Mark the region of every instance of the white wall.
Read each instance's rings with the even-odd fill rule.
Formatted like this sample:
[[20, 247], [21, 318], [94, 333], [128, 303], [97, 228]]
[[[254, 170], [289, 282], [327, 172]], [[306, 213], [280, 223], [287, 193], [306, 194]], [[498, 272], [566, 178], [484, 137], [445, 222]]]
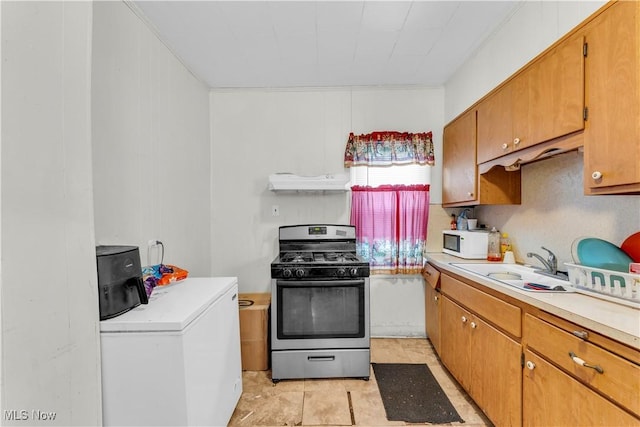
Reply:
[[481, 222], [493, 224], [511, 236], [517, 261], [541, 265], [537, 260], [526, 257], [527, 252], [534, 252], [547, 257], [541, 246], [545, 246], [557, 255], [560, 269], [567, 271], [564, 262], [572, 262], [571, 247], [574, 240], [582, 236], [598, 237], [619, 245], [630, 235], [640, 230], [640, 196], [583, 196], [583, 155], [578, 152], [571, 152], [522, 167], [522, 204], [518, 206], [495, 206], [476, 209]]
[[[127, 244], [139, 246], [142, 264], [147, 265], [147, 242], [151, 239], [161, 240], [166, 248], [164, 262], [187, 269], [191, 276], [207, 276], [211, 274], [210, 217], [210, 178], [209, 97], [208, 88], [195, 78], [157, 38], [141, 20], [123, 2], [95, 2], [94, 7], [93, 62], [92, 66], [93, 148], [95, 217], [96, 240], [98, 244]], [[157, 260], [157, 251], [153, 251], [151, 262]]]
[[509, 19], [488, 38], [477, 51], [455, 74], [445, 85], [446, 92], [445, 103], [445, 123], [450, 121], [530, 61], [607, 2], [598, 0], [572, 1], [525, 0]]
[[[1, 389], [2, 423], [6, 425], [101, 425], [101, 410], [98, 308], [93, 223], [90, 122], [91, 2], [1, 2], [2, 76], [1, 252], [2, 352]], [[34, 411], [55, 412], [55, 421], [34, 419]], [[18, 411], [10, 421], [4, 411]]]
[[[213, 275], [238, 275], [240, 292], [270, 292], [270, 264], [277, 254], [277, 234], [279, 226], [320, 222], [349, 223], [350, 193], [327, 194], [275, 193], [268, 190], [268, 175], [277, 172], [290, 172], [302, 175], [317, 175], [329, 172], [343, 171], [343, 154], [349, 132], [366, 133], [378, 130], [433, 131], [435, 146], [441, 147], [443, 120], [443, 88], [358, 88], [354, 89], [256, 90], [223, 90], [211, 92], [212, 160], [212, 233]], [[423, 279], [391, 279], [374, 277], [371, 281], [372, 299], [371, 326], [373, 335], [424, 335]], [[439, 199], [441, 171], [437, 169], [434, 173], [436, 179], [433, 198]], [[272, 217], [272, 205], [279, 205], [280, 216]]]
[[[573, 152], [522, 167], [522, 204], [518, 206], [490, 206], [476, 208], [476, 213], [482, 222], [497, 226], [501, 230], [510, 234], [515, 246], [516, 260], [540, 264], [526, 256], [527, 252], [545, 253], [539, 247], [543, 245], [555, 252], [559, 259], [559, 264], [572, 261], [571, 245], [575, 238], [586, 235], [603, 238], [619, 245], [629, 235], [640, 230], [640, 196], [583, 196], [583, 154]], [[572, 2], [526, 1], [511, 18], [481, 48], [457, 73], [446, 85], [446, 121], [449, 121], [586, 18], [604, 3], [600, 1]]]

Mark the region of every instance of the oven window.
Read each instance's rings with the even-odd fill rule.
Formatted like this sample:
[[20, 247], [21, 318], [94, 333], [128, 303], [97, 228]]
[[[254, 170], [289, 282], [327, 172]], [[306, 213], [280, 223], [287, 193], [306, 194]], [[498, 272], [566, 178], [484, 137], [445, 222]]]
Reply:
[[277, 290], [277, 335], [278, 339], [346, 338], [361, 338], [365, 336], [365, 308], [364, 281], [357, 281], [299, 282], [295, 284], [288, 282], [279, 282]]

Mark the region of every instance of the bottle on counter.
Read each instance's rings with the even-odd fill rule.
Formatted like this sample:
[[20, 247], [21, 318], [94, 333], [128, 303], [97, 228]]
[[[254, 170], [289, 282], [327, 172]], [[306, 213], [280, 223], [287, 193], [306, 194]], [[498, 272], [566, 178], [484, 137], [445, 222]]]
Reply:
[[507, 233], [502, 233], [502, 235], [500, 241], [500, 249], [503, 260], [504, 258], [504, 254], [508, 251], [512, 251], [512, 247], [511, 242]]
[[451, 214], [452, 219], [450, 224], [450, 228], [451, 230], [455, 230], [457, 229], [457, 225], [456, 218], [455, 214]]
[[501, 234], [497, 231], [495, 227], [492, 228], [488, 235], [487, 260], [490, 261], [502, 261], [501, 246]]

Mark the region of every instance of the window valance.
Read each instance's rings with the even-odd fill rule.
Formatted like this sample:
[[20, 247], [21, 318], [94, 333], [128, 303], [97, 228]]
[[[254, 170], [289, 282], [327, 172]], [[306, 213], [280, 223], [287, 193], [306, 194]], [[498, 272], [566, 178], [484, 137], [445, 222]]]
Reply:
[[350, 133], [346, 146], [344, 157], [345, 167], [362, 165], [373, 166], [383, 166], [409, 164], [435, 165], [434, 149], [432, 139], [432, 132], [416, 133], [389, 131], [381, 131], [368, 134], [356, 135]]

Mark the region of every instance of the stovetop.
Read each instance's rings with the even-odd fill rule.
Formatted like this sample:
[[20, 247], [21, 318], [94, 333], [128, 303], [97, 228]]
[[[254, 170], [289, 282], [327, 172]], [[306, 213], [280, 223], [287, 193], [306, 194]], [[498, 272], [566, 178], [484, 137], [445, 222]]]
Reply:
[[341, 264], [352, 263], [359, 263], [363, 261], [354, 253], [348, 252], [285, 252], [280, 254], [278, 262], [283, 263], [337, 263]]
[[350, 225], [320, 225], [281, 226], [279, 230], [279, 254], [271, 264], [271, 277], [278, 279], [341, 279], [369, 277], [369, 263], [356, 254], [355, 227]]
[[325, 252], [303, 251], [295, 251], [293, 252], [283, 252], [271, 263], [271, 277], [283, 279], [298, 279], [313, 278], [318, 279], [325, 278], [329, 279], [354, 278], [368, 277], [370, 273], [369, 268], [369, 263], [357, 255], [353, 252]]

